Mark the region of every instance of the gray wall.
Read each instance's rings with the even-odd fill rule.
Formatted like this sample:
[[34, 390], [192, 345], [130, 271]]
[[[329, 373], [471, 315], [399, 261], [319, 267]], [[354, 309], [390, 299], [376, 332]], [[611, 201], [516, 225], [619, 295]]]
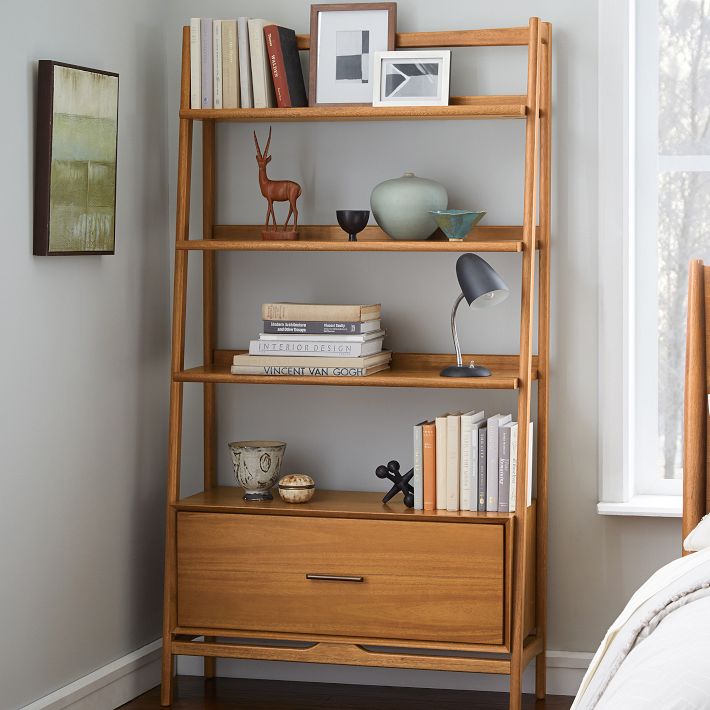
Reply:
[[[3, 251], [0, 261], [1, 393], [0, 535], [2, 632], [0, 643], [0, 708], [22, 706], [157, 638], [160, 634], [161, 582], [169, 336], [169, 285], [165, 116], [166, 80], [162, 28], [164, 4], [131, 0], [118, 3], [89, 0], [24, 0], [5, 13], [5, 31], [0, 47], [4, 102], [0, 117], [2, 156], [0, 163]], [[44, 57], [120, 73], [117, 233], [115, 256], [32, 257], [32, 214], [36, 61]]]
[[[593, 652], [607, 626], [636, 587], [651, 572], [679, 553], [680, 523], [665, 519], [613, 519], [596, 514], [597, 490], [597, 4], [595, 0], [479, 3], [449, 0], [399, 0], [398, 30], [409, 31], [523, 25], [533, 12], [554, 25], [554, 63], [553, 239], [550, 470], [549, 648], [567, 651]], [[488, 224], [521, 223], [523, 125], [520, 121], [273, 125], [271, 177], [295, 179], [303, 183], [302, 223], [334, 223], [334, 209], [367, 207], [370, 190], [379, 181], [409, 170], [445, 183], [452, 206], [488, 209]], [[311, 472], [322, 487], [381, 490], [372, 470], [393, 456], [409, 462], [410, 424], [450, 409], [480, 406], [492, 411], [513, 408], [515, 396], [505, 393], [475, 395], [442, 391], [246, 386], [230, 386], [219, 389], [220, 479], [231, 481], [226, 442], [235, 438], [272, 437], [288, 441], [285, 470]], [[448, 314], [456, 292], [453, 254], [267, 254], [219, 254], [219, 344], [224, 347], [244, 346], [259, 330], [259, 304], [268, 300], [381, 301], [390, 347], [398, 351], [449, 352]], [[218, 222], [259, 223], [266, 206], [258, 190], [252, 128], [265, 137], [269, 127], [233, 124], [218, 127]], [[464, 350], [512, 353], [518, 348], [519, 256], [492, 254], [490, 260], [514, 289], [508, 302], [488, 312], [461, 313], [459, 321]], [[452, 93], [524, 93], [524, 49], [455, 50], [452, 68]], [[274, 19], [301, 32], [308, 32], [309, 2], [268, 0], [234, 2], [211, 0], [199, 4], [202, 16], [231, 17], [237, 13]], [[170, 111], [171, 187], [175, 185], [178, 85], [179, 28], [196, 10], [195, 4], [181, 0], [173, 5], [172, 27], [167, 37]], [[194, 287], [188, 361], [199, 363], [199, 289]], [[191, 415], [185, 421], [195, 429], [185, 440], [187, 458], [199, 472], [199, 419]], [[194, 192], [194, 234], [199, 234], [199, 188]], [[195, 414], [200, 393], [187, 386]], [[188, 488], [200, 485], [196, 474], [187, 478]], [[245, 664], [241, 672], [260, 672]]]

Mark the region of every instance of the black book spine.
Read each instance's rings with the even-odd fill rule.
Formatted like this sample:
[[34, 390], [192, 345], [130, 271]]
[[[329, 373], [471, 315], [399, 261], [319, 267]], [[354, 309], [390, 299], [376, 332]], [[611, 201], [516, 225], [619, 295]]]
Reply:
[[308, 106], [308, 102], [305, 87], [299, 52], [297, 46], [295, 30], [278, 26], [278, 32], [280, 41], [282, 58], [287, 82], [291, 107], [303, 107]]
[[265, 320], [263, 323], [263, 332], [266, 333], [276, 334], [280, 333], [287, 334], [301, 334], [314, 335], [337, 334], [361, 334], [362, 323], [356, 322], [334, 322], [312, 321], [277, 321]]

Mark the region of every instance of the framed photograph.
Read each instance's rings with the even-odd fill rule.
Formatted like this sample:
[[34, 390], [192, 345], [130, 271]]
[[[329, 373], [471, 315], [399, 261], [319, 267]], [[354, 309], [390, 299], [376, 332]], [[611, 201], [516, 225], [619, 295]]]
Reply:
[[35, 159], [34, 236], [34, 254], [40, 256], [82, 254], [114, 254], [115, 241], [116, 174], [118, 105], [118, 74], [42, 59], [39, 63]]
[[370, 105], [372, 100], [373, 58], [375, 52], [393, 50], [395, 46], [396, 20], [396, 2], [372, 3], [318, 4], [311, 5], [309, 100], [309, 105], [365, 104]]
[[376, 53], [374, 61], [372, 106], [447, 106], [449, 101], [450, 61], [451, 50], [406, 50], [408, 51], [380, 52]]

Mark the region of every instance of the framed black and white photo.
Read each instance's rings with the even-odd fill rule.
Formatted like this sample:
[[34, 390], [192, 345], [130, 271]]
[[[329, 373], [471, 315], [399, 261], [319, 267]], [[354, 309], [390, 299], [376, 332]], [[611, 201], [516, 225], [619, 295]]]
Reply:
[[375, 52], [393, 50], [395, 45], [396, 19], [396, 2], [372, 3], [316, 4], [311, 6], [309, 105], [350, 104], [370, 104], [372, 99], [373, 59]]
[[450, 60], [451, 50], [413, 50], [409, 51], [398, 51], [376, 52], [374, 60], [372, 106], [446, 106], [449, 102]]

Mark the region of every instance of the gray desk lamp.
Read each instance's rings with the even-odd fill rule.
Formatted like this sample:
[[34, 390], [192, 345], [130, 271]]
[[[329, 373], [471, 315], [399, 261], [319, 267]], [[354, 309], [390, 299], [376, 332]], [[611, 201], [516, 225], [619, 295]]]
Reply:
[[451, 314], [451, 327], [457, 361], [457, 365], [445, 367], [439, 375], [447, 377], [483, 377], [492, 375], [487, 367], [476, 365], [472, 362], [468, 366], [463, 365], [462, 358], [455, 321], [457, 309], [461, 302], [465, 298], [469, 306], [476, 309], [486, 308], [502, 302], [509, 296], [509, 289], [499, 275], [484, 259], [473, 253], [464, 253], [456, 262], [456, 272], [461, 291], [454, 304]]

